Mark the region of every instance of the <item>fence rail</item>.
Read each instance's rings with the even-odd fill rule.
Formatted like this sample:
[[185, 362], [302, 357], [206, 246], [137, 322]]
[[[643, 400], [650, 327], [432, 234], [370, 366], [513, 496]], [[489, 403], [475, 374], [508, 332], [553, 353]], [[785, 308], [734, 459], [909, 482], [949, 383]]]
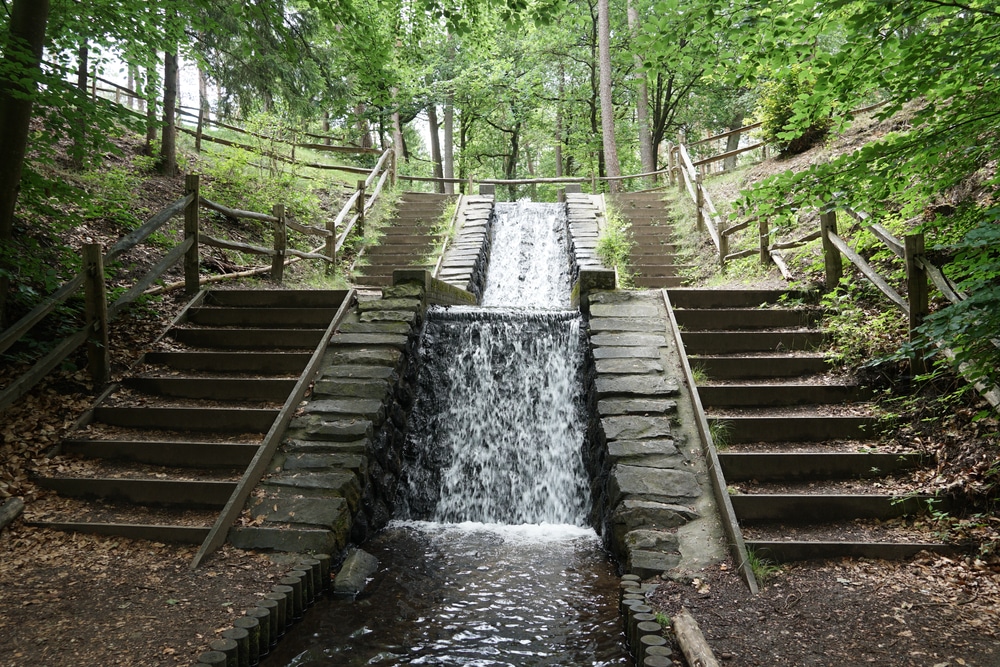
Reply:
[[[86, 325], [57, 343], [56, 347], [0, 393], [0, 412], [24, 395], [44, 377], [83, 345], [88, 344], [88, 367], [96, 385], [105, 384], [110, 374], [107, 339], [108, 325], [130, 304], [144, 294], [159, 293], [182, 286], [190, 293], [196, 292], [202, 284], [220, 278], [200, 276], [199, 246], [203, 245], [270, 257], [271, 265], [224, 276], [231, 277], [271, 272], [272, 281], [281, 282], [286, 264], [303, 259], [325, 262], [332, 270], [338, 253], [352, 232], [362, 234], [365, 216], [375, 204], [386, 182], [393, 178], [394, 163], [390, 149], [383, 152], [373, 169], [364, 171], [367, 178], [358, 182], [356, 190], [335, 217], [323, 228], [298, 223], [288, 219], [283, 205], [275, 204], [270, 214], [231, 208], [200, 196], [200, 177], [195, 174], [188, 175], [185, 182], [185, 194], [152, 216], [137, 229], [124, 236], [102, 254], [96, 244], [85, 246], [82, 252], [80, 273], [65, 283], [22, 318], [0, 333], [0, 353], [6, 351], [59, 306], [84, 289]], [[169, 249], [152, 269], [140, 278], [114, 303], [107, 304], [103, 267], [145, 240], [179, 214], [184, 216], [184, 240]], [[209, 236], [201, 231], [199, 209], [211, 210], [233, 219], [249, 219], [272, 225], [274, 244], [268, 248]], [[309, 252], [288, 248], [288, 229], [313, 237], [323, 237], [323, 243]], [[179, 262], [184, 263], [184, 281], [150, 290], [154, 283]]]

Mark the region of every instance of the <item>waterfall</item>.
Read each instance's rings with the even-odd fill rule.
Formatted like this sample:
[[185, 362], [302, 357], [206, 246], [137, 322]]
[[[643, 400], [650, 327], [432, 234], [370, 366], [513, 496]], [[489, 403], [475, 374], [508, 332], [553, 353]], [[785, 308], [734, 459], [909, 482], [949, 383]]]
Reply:
[[491, 260], [482, 307], [431, 308], [428, 313], [420, 348], [423, 367], [416, 387], [418, 392], [404, 449], [409, 477], [402, 518], [428, 520], [444, 523], [557, 524], [584, 525], [588, 511], [588, 484], [581, 454], [585, 432], [581, 371], [583, 347], [578, 313], [566, 310], [569, 300], [569, 275], [564, 208], [556, 204], [497, 204]]

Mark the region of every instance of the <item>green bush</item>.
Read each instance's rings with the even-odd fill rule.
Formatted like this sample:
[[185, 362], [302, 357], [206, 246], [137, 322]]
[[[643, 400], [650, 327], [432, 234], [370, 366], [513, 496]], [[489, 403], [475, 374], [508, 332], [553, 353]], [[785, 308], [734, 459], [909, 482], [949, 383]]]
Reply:
[[782, 155], [794, 155], [805, 151], [824, 138], [832, 125], [831, 115], [821, 110], [811, 98], [816, 81], [811, 73], [799, 66], [793, 66], [790, 70], [764, 84], [755, 113], [757, 120], [762, 123], [759, 133], [764, 141], [775, 146]]

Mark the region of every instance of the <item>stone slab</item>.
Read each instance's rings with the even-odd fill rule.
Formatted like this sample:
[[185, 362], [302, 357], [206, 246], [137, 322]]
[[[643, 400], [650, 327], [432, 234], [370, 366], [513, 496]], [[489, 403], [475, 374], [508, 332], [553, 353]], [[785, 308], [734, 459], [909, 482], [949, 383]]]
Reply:
[[383, 401], [375, 399], [360, 399], [346, 398], [344, 399], [325, 399], [309, 401], [303, 409], [306, 414], [317, 413], [328, 415], [337, 415], [361, 417], [371, 420], [375, 424], [380, 424], [384, 417]]
[[332, 453], [292, 452], [294, 453], [280, 454], [276, 455], [273, 461], [285, 471], [312, 470], [330, 470], [341, 469], [353, 471], [362, 478], [367, 474], [368, 466], [368, 458], [359, 453]]
[[346, 500], [352, 514], [358, 510], [361, 494], [361, 487], [357, 476], [352, 472], [345, 470], [320, 472], [283, 472], [265, 479], [265, 486], [279, 487], [289, 487], [303, 491], [321, 491], [328, 495], [342, 498]]
[[592, 349], [595, 360], [610, 359], [620, 359], [624, 358], [633, 359], [642, 358], [655, 359], [659, 359], [661, 355], [660, 349], [656, 347], [612, 347], [606, 346]]
[[335, 347], [328, 350], [324, 356], [324, 362], [328, 364], [361, 365], [376, 365], [393, 366], [397, 365], [403, 353], [399, 349], [391, 348], [376, 348], [367, 347], [345, 348], [339, 349]]
[[661, 310], [654, 305], [637, 303], [622, 304], [595, 303], [591, 305], [590, 311], [592, 317], [626, 317], [633, 318], [638, 317], [661, 318]]
[[370, 439], [373, 435], [373, 425], [370, 420], [356, 419], [346, 419], [326, 418], [322, 415], [310, 415], [293, 419], [291, 424], [292, 428], [303, 430], [308, 439], [313, 439], [342, 442], [350, 442], [364, 438]]
[[389, 386], [387, 380], [377, 379], [363, 379], [341, 378], [328, 379], [324, 378], [315, 382], [313, 392], [314, 397], [332, 396], [350, 398], [383, 399], [388, 392]]
[[382, 322], [352, 322], [344, 323], [338, 328], [338, 332], [342, 333], [361, 334], [371, 334], [375, 333], [382, 334], [408, 335], [411, 330], [411, 326], [407, 322], [395, 321], [384, 321]]
[[662, 303], [662, 296], [658, 290], [642, 291], [631, 290], [627, 291], [611, 291], [597, 292], [591, 295], [591, 304], [623, 305], [636, 304], [656, 308], [658, 313], [660, 312], [657, 304]]
[[666, 417], [630, 416], [617, 416], [605, 417], [601, 420], [607, 440], [628, 440], [669, 437], [671, 433], [670, 418]]
[[403, 310], [371, 310], [360, 314], [359, 318], [361, 322], [399, 321], [400, 322], [411, 323], [415, 321], [416, 317], [416, 312]]
[[617, 502], [628, 496], [649, 499], [664, 498], [674, 499], [697, 498], [701, 491], [696, 478], [691, 472], [679, 470], [643, 467], [619, 464], [612, 468], [609, 484], [610, 496]]
[[681, 556], [677, 553], [666, 553], [654, 551], [636, 549], [628, 551], [628, 556], [626, 560], [626, 568], [630, 573], [635, 574], [645, 579], [670, 571], [680, 563]]
[[344, 541], [349, 535], [351, 520], [346, 500], [338, 497], [328, 498], [292, 497], [285, 495], [271, 495], [259, 499], [251, 509], [251, 514], [256, 518], [263, 517], [264, 522], [277, 523], [302, 524], [330, 529]]
[[680, 456], [675, 441], [668, 438], [640, 440], [619, 440], [608, 443], [608, 455], [614, 459], [619, 459], [629, 457], [662, 456]]
[[603, 416], [628, 415], [628, 414], [651, 415], [674, 413], [677, 407], [676, 401], [668, 399], [654, 399], [632, 398], [618, 399], [613, 398], [600, 400], [598, 404], [598, 411]]
[[694, 509], [683, 505], [631, 498], [627, 498], [614, 509], [611, 520], [615, 534], [621, 536], [623, 545], [624, 535], [631, 531], [642, 528], [662, 529], [679, 527], [700, 516]]
[[376, 557], [360, 549], [352, 549], [348, 554], [340, 570], [337, 574], [334, 581], [334, 592], [343, 595], [357, 595], [363, 591], [369, 578], [377, 571], [379, 562]]
[[424, 287], [416, 282], [406, 282], [387, 287], [382, 290], [383, 300], [398, 298], [411, 298], [422, 299]]
[[664, 371], [664, 367], [661, 361], [657, 359], [629, 358], [619, 358], [615, 359], [600, 359], [595, 362], [596, 369], [599, 374], [632, 374], [659, 373]]
[[679, 541], [676, 533], [672, 531], [645, 529], [636, 529], [625, 534], [625, 541], [626, 547], [631, 550], [642, 550], [678, 553]]
[[643, 332], [651, 332], [662, 333], [665, 325], [663, 320], [659, 318], [644, 317], [638, 318], [606, 317], [592, 317], [589, 322], [589, 327], [591, 331]]
[[338, 453], [349, 454], [357, 454], [362, 455], [366, 453], [368, 447], [369, 441], [365, 439], [343, 442], [323, 440], [306, 440], [292, 439], [284, 442], [283, 447], [286, 452]]
[[362, 301], [358, 303], [358, 308], [362, 313], [365, 312], [379, 310], [419, 312], [422, 308], [422, 299], [398, 298], [392, 299], [379, 299], [368, 301]]
[[656, 396], [671, 396], [679, 394], [679, 388], [676, 382], [661, 375], [630, 375], [598, 376], [595, 383], [599, 399], [616, 395], [632, 395], [649, 397]]
[[337, 378], [342, 379], [375, 379], [390, 380], [395, 374], [395, 369], [388, 366], [358, 365], [334, 364], [328, 364], [321, 369], [320, 378], [327, 379]]
[[295, 552], [336, 553], [343, 548], [343, 544], [338, 544], [336, 536], [332, 530], [300, 528], [244, 527], [233, 527], [228, 534], [228, 541], [234, 546], [241, 549], [272, 549], [278, 551]]
[[372, 333], [335, 333], [331, 338], [329, 344], [331, 348], [348, 345], [369, 346], [386, 346], [401, 349], [407, 345], [408, 339], [407, 335]]
[[601, 333], [591, 336], [590, 340], [592, 345], [597, 346], [628, 347], [664, 347], [666, 344], [665, 336], [661, 334], [641, 333], [630, 332], [626, 333]]

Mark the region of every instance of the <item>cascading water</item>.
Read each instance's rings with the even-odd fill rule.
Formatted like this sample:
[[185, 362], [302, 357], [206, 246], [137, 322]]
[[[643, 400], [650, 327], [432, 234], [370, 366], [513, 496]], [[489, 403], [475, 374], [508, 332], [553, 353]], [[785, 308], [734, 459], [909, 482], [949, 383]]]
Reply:
[[394, 522], [365, 546], [383, 565], [366, 594], [348, 606], [332, 607], [312, 629], [315, 637], [304, 651], [298, 650], [286, 665], [398, 665], [403, 664], [497, 666], [550, 665], [630, 665], [621, 643], [617, 607], [617, 581], [597, 535], [585, 525], [591, 501], [582, 454], [586, 429], [581, 371], [584, 350], [579, 313], [568, 310], [570, 283], [565, 209], [557, 204], [496, 204], [491, 260], [481, 307], [432, 308], [427, 315], [420, 350], [422, 364], [404, 452], [408, 477]]

